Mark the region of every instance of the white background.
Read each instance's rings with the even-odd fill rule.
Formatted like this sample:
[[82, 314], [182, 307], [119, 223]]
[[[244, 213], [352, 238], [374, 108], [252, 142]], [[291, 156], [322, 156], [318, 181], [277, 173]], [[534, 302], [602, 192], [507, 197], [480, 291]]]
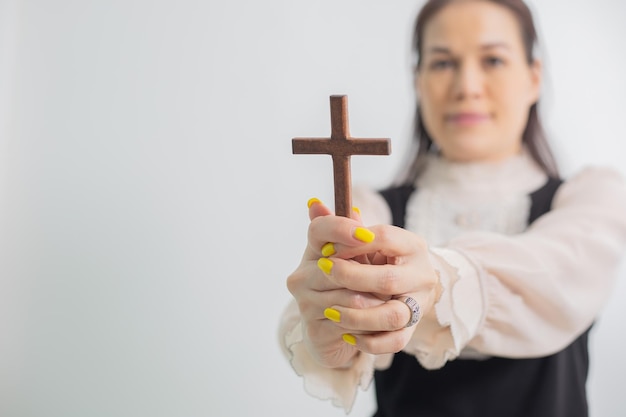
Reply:
[[[422, 2], [405, 0], [266, 0], [206, 1], [194, 0], [0, 0], [0, 415], [4, 417], [153, 416], [342, 416], [343, 411], [308, 396], [279, 350], [276, 333], [281, 311], [290, 298], [284, 279], [296, 267], [304, 245], [307, 223], [306, 200], [313, 195], [332, 203], [331, 159], [324, 156], [291, 156], [292, 136], [327, 136], [330, 132], [328, 95], [349, 95], [351, 131], [355, 137], [392, 137], [393, 157], [353, 157], [353, 181], [381, 188], [393, 178], [409, 140], [413, 112], [409, 47], [413, 18]], [[545, 121], [565, 176], [589, 163], [611, 165], [625, 173], [626, 2], [619, 0], [540, 0], [534, 6], [547, 56]], [[626, 313], [626, 287], [623, 273], [609, 305], [593, 331], [590, 394], [593, 416], [626, 416], [626, 340], [622, 318]], [[369, 416], [375, 406], [370, 393], [360, 395], [353, 415]]]

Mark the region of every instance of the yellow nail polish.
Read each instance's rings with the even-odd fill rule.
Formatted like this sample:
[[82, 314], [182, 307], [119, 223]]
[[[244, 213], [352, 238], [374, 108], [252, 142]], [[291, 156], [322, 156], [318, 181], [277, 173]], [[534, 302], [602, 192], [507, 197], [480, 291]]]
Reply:
[[322, 248], [322, 252], [321, 250], [323, 256], [328, 257], [336, 253], [334, 246], [334, 244], [329, 242], [330, 243], [326, 243]]
[[317, 203], [321, 203], [321, 201], [317, 198], [310, 198], [307, 203], [307, 207], [310, 208], [313, 204]]
[[366, 243], [369, 243], [373, 241], [375, 237], [375, 234], [369, 230], [365, 228], [361, 227], [357, 227], [354, 233], [354, 237], [359, 240]]
[[347, 343], [354, 346], [356, 345], [356, 339], [353, 335], [349, 334], [343, 334], [342, 339]]
[[355, 206], [355, 207], [352, 208], [356, 213], [360, 215], [361, 213], [361, 212], [359, 208]]
[[320, 258], [317, 264], [318, 266], [325, 274], [330, 275], [331, 272], [333, 267], [333, 261], [332, 261], [327, 258]]
[[326, 308], [324, 311], [324, 316], [328, 319], [334, 322], [339, 323], [341, 318], [341, 315], [339, 311], [335, 309], [331, 308]]

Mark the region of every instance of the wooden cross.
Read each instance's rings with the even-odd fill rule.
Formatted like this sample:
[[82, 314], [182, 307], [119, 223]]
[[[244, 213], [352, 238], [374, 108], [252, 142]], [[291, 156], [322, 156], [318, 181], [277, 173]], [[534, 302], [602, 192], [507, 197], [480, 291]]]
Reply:
[[331, 138], [292, 138], [292, 154], [327, 154], [332, 155], [334, 176], [335, 214], [339, 216], [349, 217], [352, 210], [351, 175], [350, 170], [350, 161], [351, 155], [390, 155], [390, 139], [358, 139], [350, 137], [348, 125], [347, 96], [343, 95], [334, 95], [330, 97], [331, 115]]

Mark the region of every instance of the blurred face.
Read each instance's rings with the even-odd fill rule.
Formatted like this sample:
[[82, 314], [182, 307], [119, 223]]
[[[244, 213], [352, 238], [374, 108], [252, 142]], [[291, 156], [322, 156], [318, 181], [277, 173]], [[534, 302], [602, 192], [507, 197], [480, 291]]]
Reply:
[[541, 71], [539, 61], [530, 65], [526, 59], [520, 27], [513, 12], [502, 6], [484, 1], [456, 1], [446, 6], [431, 18], [424, 28], [422, 44], [421, 63], [417, 73], [416, 82], [422, 117], [425, 127], [445, 158], [455, 161], [466, 162], [498, 161], [520, 152], [523, 132], [527, 122], [530, 107], [539, 99]]

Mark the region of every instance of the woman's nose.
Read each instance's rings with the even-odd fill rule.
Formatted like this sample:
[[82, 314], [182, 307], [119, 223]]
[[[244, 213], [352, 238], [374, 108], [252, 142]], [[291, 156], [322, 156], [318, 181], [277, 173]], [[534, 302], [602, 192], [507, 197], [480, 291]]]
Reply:
[[484, 92], [484, 77], [481, 68], [478, 66], [467, 63], [459, 66], [455, 74], [455, 78], [453, 88], [453, 95], [456, 100], [473, 99], [481, 97]]

